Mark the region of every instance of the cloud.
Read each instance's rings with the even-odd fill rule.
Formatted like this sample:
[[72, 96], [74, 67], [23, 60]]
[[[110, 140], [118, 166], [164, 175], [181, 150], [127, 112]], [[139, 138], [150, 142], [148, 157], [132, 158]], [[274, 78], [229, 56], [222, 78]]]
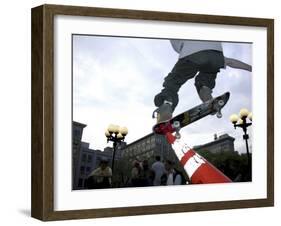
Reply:
[[[178, 57], [171, 47], [168, 40], [108, 37], [96, 36], [73, 36], [73, 119], [80, 122], [87, 124], [83, 136], [83, 140], [90, 143], [90, 147], [96, 149], [102, 149], [107, 145], [104, 132], [108, 125], [112, 123], [128, 127], [129, 133], [125, 140], [129, 143], [138, 139], [151, 132], [155, 121], [151, 118], [152, 112], [155, 108], [153, 101], [155, 95], [160, 92], [164, 78], [173, 67]], [[182, 133], [186, 135], [188, 143], [193, 146], [211, 141], [214, 133], [222, 134], [226, 132], [236, 137], [235, 147], [242, 152], [243, 146], [241, 140], [242, 135], [235, 131], [228, 119], [231, 114], [239, 111], [242, 106], [251, 109], [251, 78], [251, 73], [228, 68], [226, 70], [222, 69], [217, 78], [214, 96], [219, 95], [227, 91], [231, 92], [231, 98], [223, 110], [224, 118], [218, 119], [214, 116], [209, 116], [183, 129]], [[189, 80], [180, 90], [179, 94], [180, 102], [174, 114], [180, 113], [200, 103], [194, 84], [194, 80]], [[223, 44], [226, 55], [250, 63], [251, 59], [251, 45], [232, 43]]]

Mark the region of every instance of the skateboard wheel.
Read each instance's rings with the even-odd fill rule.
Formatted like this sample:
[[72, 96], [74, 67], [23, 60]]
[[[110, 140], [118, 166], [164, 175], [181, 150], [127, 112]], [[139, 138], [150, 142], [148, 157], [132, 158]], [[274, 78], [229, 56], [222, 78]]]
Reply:
[[223, 100], [219, 100], [218, 103], [219, 106], [223, 106], [224, 105], [224, 101]]
[[217, 118], [222, 118], [222, 113], [218, 112], [216, 114]]
[[174, 121], [173, 124], [173, 128], [179, 128], [180, 126], [180, 122], [178, 121]]

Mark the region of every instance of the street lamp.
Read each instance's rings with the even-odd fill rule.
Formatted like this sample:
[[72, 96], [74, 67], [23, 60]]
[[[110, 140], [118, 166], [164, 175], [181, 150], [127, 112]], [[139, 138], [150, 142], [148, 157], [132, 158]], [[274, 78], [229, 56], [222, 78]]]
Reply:
[[112, 167], [112, 173], [114, 168], [114, 163], [116, 150], [117, 144], [120, 144], [122, 140], [123, 142], [125, 138], [125, 137], [128, 133], [128, 129], [125, 127], [121, 127], [117, 125], [110, 124], [105, 132], [105, 135], [107, 139], [107, 142], [112, 141], [113, 143], [113, 149], [112, 164], [111, 169]]
[[[243, 137], [244, 141], [245, 139], [247, 155], [248, 161], [248, 166], [250, 171], [251, 167], [250, 157], [248, 143], [249, 136], [247, 133], [247, 127], [251, 126], [252, 125], [252, 112], [249, 112], [247, 109], [243, 108], [242, 108], [239, 113], [239, 117], [237, 114], [233, 114], [230, 116], [230, 120], [233, 124], [235, 129], [238, 127], [243, 129], [244, 134]], [[247, 118], [251, 121], [251, 122], [247, 122]]]

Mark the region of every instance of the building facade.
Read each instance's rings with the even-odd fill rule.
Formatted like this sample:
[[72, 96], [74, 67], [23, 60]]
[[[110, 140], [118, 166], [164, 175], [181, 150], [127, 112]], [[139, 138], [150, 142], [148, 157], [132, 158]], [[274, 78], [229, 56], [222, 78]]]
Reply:
[[130, 163], [131, 162], [135, 160], [144, 161], [142, 160], [154, 161], [154, 157], [156, 156], [160, 156], [162, 161], [166, 160], [167, 159], [175, 161], [176, 160], [176, 156], [173, 151], [170, 144], [166, 141], [166, 139], [163, 135], [159, 135], [152, 133], [151, 133], [133, 142], [125, 146], [122, 151], [122, 158], [128, 159]]
[[89, 174], [91, 173], [95, 166], [96, 156], [96, 151], [89, 148], [89, 143], [83, 142], [81, 142], [79, 159], [77, 165], [75, 169], [75, 173], [76, 177], [74, 183], [73, 189], [77, 190], [78, 189], [83, 189], [85, 186], [85, 182]]
[[83, 129], [87, 126], [86, 125], [78, 122], [73, 121], [72, 126], [72, 188], [75, 189], [78, 185], [79, 177], [78, 170], [80, 161], [81, 151], [81, 141], [83, 133]]
[[202, 145], [198, 145], [193, 147], [194, 150], [200, 152], [207, 151], [216, 154], [216, 153], [227, 152], [235, 152], [234, 145], [235, 138], [232, 137], [227, 134], [224, 134], [218, 137], [215, 133], [214, 137], [214, 140], [210, 142], [206, 143]]

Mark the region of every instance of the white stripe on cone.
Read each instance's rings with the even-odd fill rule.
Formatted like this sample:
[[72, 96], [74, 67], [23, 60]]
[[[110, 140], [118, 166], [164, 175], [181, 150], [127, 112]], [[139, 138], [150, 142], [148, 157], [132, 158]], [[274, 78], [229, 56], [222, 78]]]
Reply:
[[[190, 179], [194, 173], [202, 164], [206, 163], [202, 157], [196, 153], [190, 157], [184, 166], [184, 168], [189, 177]], [[177, 139], [172, 145], [173, 150], [174, 150], [176, 155], [181, 162], [185, 154], [194, 154], [190, 152], [193, 152], [191, 148], [185, 143], [180, 140], [182, 139]], [[189, 152], [191, 153], [188, 153]]]
[[173, 150], [174, 150], [177, 157], [180, 161], [184, 168], [191, 181], [191, 183], [221, 183], [230, 182], [232, 181], [219, 170], [198, 154], [193, 150], [185, 143], [180, 139], [175, 139], [175, 138], [171, 133], [167, 133], [169, 134], [166, 134], [167, 141], [172, 145]]

